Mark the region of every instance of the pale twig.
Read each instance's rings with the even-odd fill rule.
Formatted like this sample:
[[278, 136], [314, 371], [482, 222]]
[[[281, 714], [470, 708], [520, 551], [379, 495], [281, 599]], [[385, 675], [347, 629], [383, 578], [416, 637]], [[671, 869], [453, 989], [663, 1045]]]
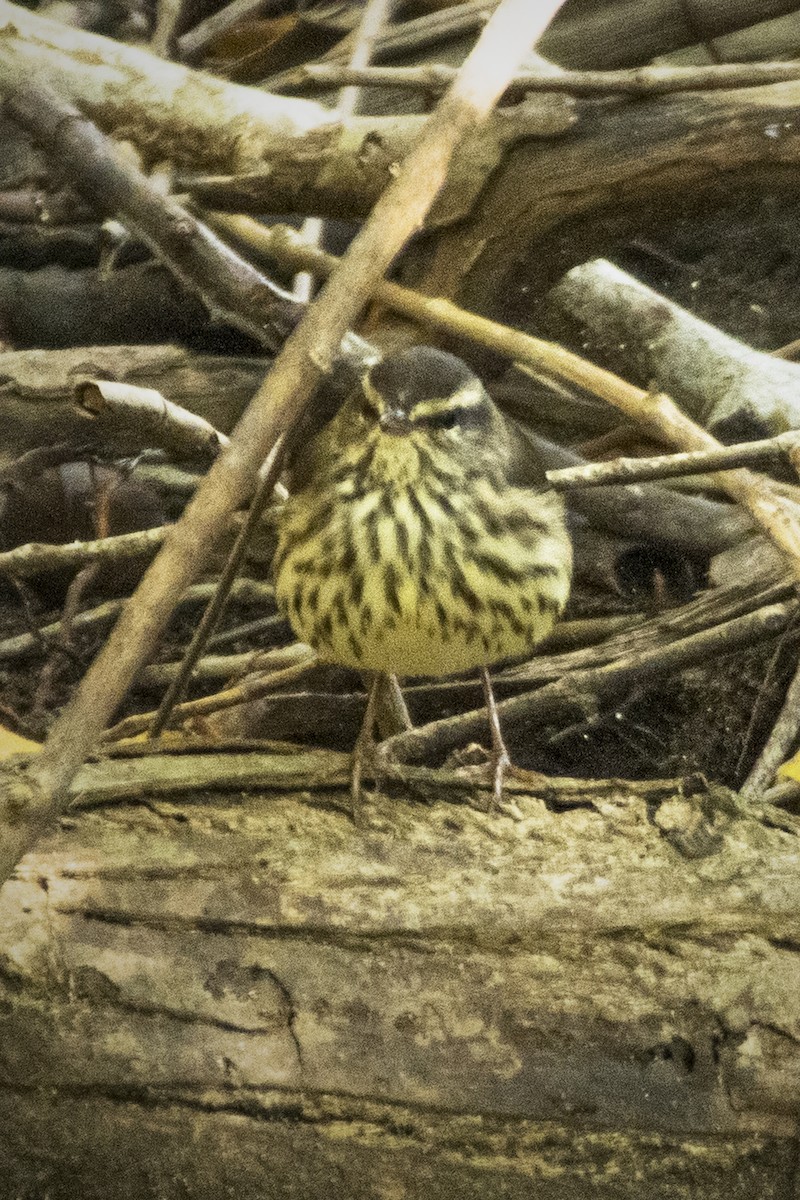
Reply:
[[800, 669], [798, 669], [789, 685], [782, 708], [766, 742], [740, 790], [742, 795], [748, 799], [755, 799], [760, 797], [774, 780], [778, 768], [788, 755], [795, 743], [800, 729]]
[[[498, 706], [499, 716], [506, 730], [524, 722], [528, 728], [554, 721], [593, 724], [605, 709], [622, 701], [632, 688], [643, 688], [688, 667], [741, 646], [750, 646], [781, 631], [796, 616], [797, 606], [795, 600], [767, 606], [663, 646], [624, 656], [612, 662], [573, 671], [556, 679], [535, 691], [501, 701]], [[432, 722], [419, 728], [396, 735], [382, 744], [381, 753], [404, 760], [419, 761], [431, 755], [441, 756], [461, 744], [478, 738], [484, 733], [486, 718], [484, 710], [475, 710]]]
[[7, 779], [0, 812], [0, 878], [6, 877], [25, 850], [52, 823], [67, 801], [70, 782], [129, 688], [135, 674], [152, 653], [174, 607], [174, 598], [192, 581], [230, 521], [230, 515], [250, 495], [258, 469], [279, 438], [298, 420], [315, 386], [330, 367], [342, 339], [394, 257], [421, 225], [446, 178], [451, 158], [467, 134], [475, 130], [486, 117], [526, 53], [561, 6], [560, 0], [530, 6], [529, 0], [502, 0], [463, 66], [455, 84], [426, 123], [420, 138], [346, 253], [336, 273], [287, 340], [270, 373], [237, 426], [228, 449], [219, 456], [137, 590], [67, 708], [63, 710], [39, 755], [31, 762], [24, 783]]
[[156, 390], [116, 381], [90, 379], [78, 384], [75, 389], [75, 409], [86, 421], [98, 426], [103, 439], [113, 441], [121, 436], [127, 440], [135, 439], [139, 448], [156, 447], [169, 451], [181, 458], [213, 460], [221, 448], [228, 444], [228, 437], [214, 428], [208, 421], [185, 408], [166, 399]]
[[157, 0], [156, 9], [156, 20], [150, 44], [150, 48], [153, 53], [164, 58], [172, 57], [175, 44], [175, 33], [181, 18], [184, 4], [184, 0]]
[[748, 465], [761, 465], [775, 461], [785, 454], [794, 462], [800, 449], [800, 432], [790, 431], [773, 438], [727, 446], [718, 450], [698, 451], [639, 458], [621, 457], [612, 460], [545, 472], [547, 481], [554, 490], [559, 491], [621, 483], [634, 483], [706, 472]]
[[232, 2], [212, 13], [177, 39], [177, 48], [179, 57], [188, 62], [201, 58], [207, 47], [230, 29], [256, 16], [262, 18], [284, 6], [284, 0], [232, 0]]
[[[728, 63], [699, 66], [648, 66], [622, 70], [563, 70], [557, 74], [539, 71], [521, 72], [509, 85], [505, 96], [516, 97], [531, 92], [603, 95], [618, 93], [637, 95], [659, 95], [668, 93], [754, 87], [800, 79], [800, 63], [788, 61], [782, 62]], [[412, 67], [360, 66], [319, 62], [297, 67], [293, 71], [292, 85], [298, 87], [308, 84], [324, 88], [350, 86], [421, 90], [436, 93], [448, 87], [457, 72], [454, 67], [435, 63]]]
[[[558, 345], [465, 311], [446, 300], [430, 298], [385, 280], [373, 291], [376, 298], [424, 326], [473, 340], [541, 373], [563, 379], [609, 402], [657, 439], [685, 451], [722, 449], [719, 442], [682, 412], [667, 395], [650, 393]], [[722, 473], [717, 479], [728, 494], [741, 503], [772, 540], [789, 557], [796, 575], [800, 576], [800, 526], [792, 509], [770, 488], [768, 482], [741, 470]], [[301, 246], [286, 228], [261, 231], [256, 222], [242, 216], [233, 218], [217, 213], [213, 219], [216, 226], [247, 238], [250, 243], [284, 261], [303, 262], [324, 275], [332, 271], [337, 260], [333, 256]]]
[[26, 578], [42, 574], [76, 569], [93, 562], [120, 562], [146, 554], [154, 554], [161, 545], [172, 527], [167, 525], [153, 528], [84, 542], [76, 541], [64, 544], [30, 543], [0, 553], [0, 573]]
[[[15, 661], [40, 650], [43, 644], [59, 636], [62, 624], [60, 620], [41, 627], [34, 632], [20, 634], [0, 641], [0, 662]], [[107, 601], [74, 616], [72, 623], [73, 630], [92, 632], [113, 622], [119, 615], [128, 599], [116, 599]], [[235, 581], [232, 596], [240, 602], [266, 604], [274, 602], [274, 590], [271, 584], [245, 578]], [[205, 603], [212, 598], [216, 583], [202, 583], [190, 586], [176, 604], [177, 609]]]

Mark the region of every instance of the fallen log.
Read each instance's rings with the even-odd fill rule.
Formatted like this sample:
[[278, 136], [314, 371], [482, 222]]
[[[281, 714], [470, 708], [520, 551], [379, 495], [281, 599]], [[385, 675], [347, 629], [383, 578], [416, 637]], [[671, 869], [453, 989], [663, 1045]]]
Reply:
[[[778, 810], [747, 810], [730, 794], [697, 781], [597, 782], [544, 796], [514, 794], [504, 815], [437, 799], [377, 798], [367, 804], [367, 825], [356, 829], [347, 814], [340, 754], [273, 758], [273, 789], [241, 794], [252, 783], [243, 760], [229, 770], [228, 793], [153, 791], [142, 763], [164, 784], [164, 758], [88, 765], [75, 785], [87, 803], [24, 859], [3, 894], [0, 922], [3, 1194], [60, 1197], [285, 1197], [349, 1197], [536, 1197], [773, 1198], [795, 1194], [799, 1087], [798, 823]], [[131, 800], [94, 808], [112, 778]]]

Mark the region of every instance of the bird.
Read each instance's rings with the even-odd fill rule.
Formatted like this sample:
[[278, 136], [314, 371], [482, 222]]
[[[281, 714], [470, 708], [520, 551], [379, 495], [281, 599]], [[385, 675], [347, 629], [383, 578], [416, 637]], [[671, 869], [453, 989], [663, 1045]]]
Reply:
[[551, 491], [518, 486], [513, 482], [513, 439], [508, 425], [478, 376], [461, 358], [431, 346], [415, 345], [369, 364], [332, 419], [319, 432], [295, 445], [290, 465], [290, 493], [281, 514], [273, 566], [278, 604], [299, 639], [313, 646], [322, 661], [357, 669], [371, 676], [366, 715], [356, 744], [351, 787], [354, 807], [359, 804], [362, 764], [368, 749], [374, 749], [375, 699], [379, 676], [437, 677], [474, 670], [480, 671], [492, 738], [493, 783], [491, 805], [500, 803], [504, 773], [510, 765], [491, 684], [490, 665], [530, 652], [547, 635], [568, 601], [573, 552], [561, 500]]

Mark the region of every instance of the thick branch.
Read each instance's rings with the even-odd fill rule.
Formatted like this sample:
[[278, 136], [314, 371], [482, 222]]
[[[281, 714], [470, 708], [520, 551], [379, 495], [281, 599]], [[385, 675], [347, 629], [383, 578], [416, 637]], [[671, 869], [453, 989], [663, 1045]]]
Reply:
[[776, 434], [800, 428], [800, 365], [756, 351], [708, 324], [605, 260], [597, 260], [572, 269], [550, 294], [553, 302], [586, 329], [600, 337], [622, 369], [644, 381], [654, 381], [657, 387], [670, 393], [693, 418], [707, 428], [743, 416]]
[[34, 79], [43, 79], [72, 99], [105, 130], [126, 137], [143, 150], [151, 149], [155, 157], [243, 171], [263, 162], [287, 141], [317, 131], [324, 142], [330, 137], [330, 112], [320, 105], [306, 100], [279, 97], [223, 81], [162, 59], [151, 53], [43, 18], [6, 0], [0, 0], [0, 62], [4, 86], [8, 90], [22, 87]]

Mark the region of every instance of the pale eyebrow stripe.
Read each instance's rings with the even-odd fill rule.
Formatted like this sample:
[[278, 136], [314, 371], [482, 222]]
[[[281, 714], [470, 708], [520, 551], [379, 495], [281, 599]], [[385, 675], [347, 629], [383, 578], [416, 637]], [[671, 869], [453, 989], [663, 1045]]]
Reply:
[[361, 383], [364, 396], [371, 407], [380, 415], [385, 411], [385, 402], [380, 392], [376, 389], [367, 375], [362, 378]]
[[468, 384], [448, 397], [434, 399], [420, 402], [413, 407], [411, 415], [412, 420], [435, 416], [447, 411], [475, 408], [481, 405], [485, 399], [485, 392], [482, 384], [478, 382]]

